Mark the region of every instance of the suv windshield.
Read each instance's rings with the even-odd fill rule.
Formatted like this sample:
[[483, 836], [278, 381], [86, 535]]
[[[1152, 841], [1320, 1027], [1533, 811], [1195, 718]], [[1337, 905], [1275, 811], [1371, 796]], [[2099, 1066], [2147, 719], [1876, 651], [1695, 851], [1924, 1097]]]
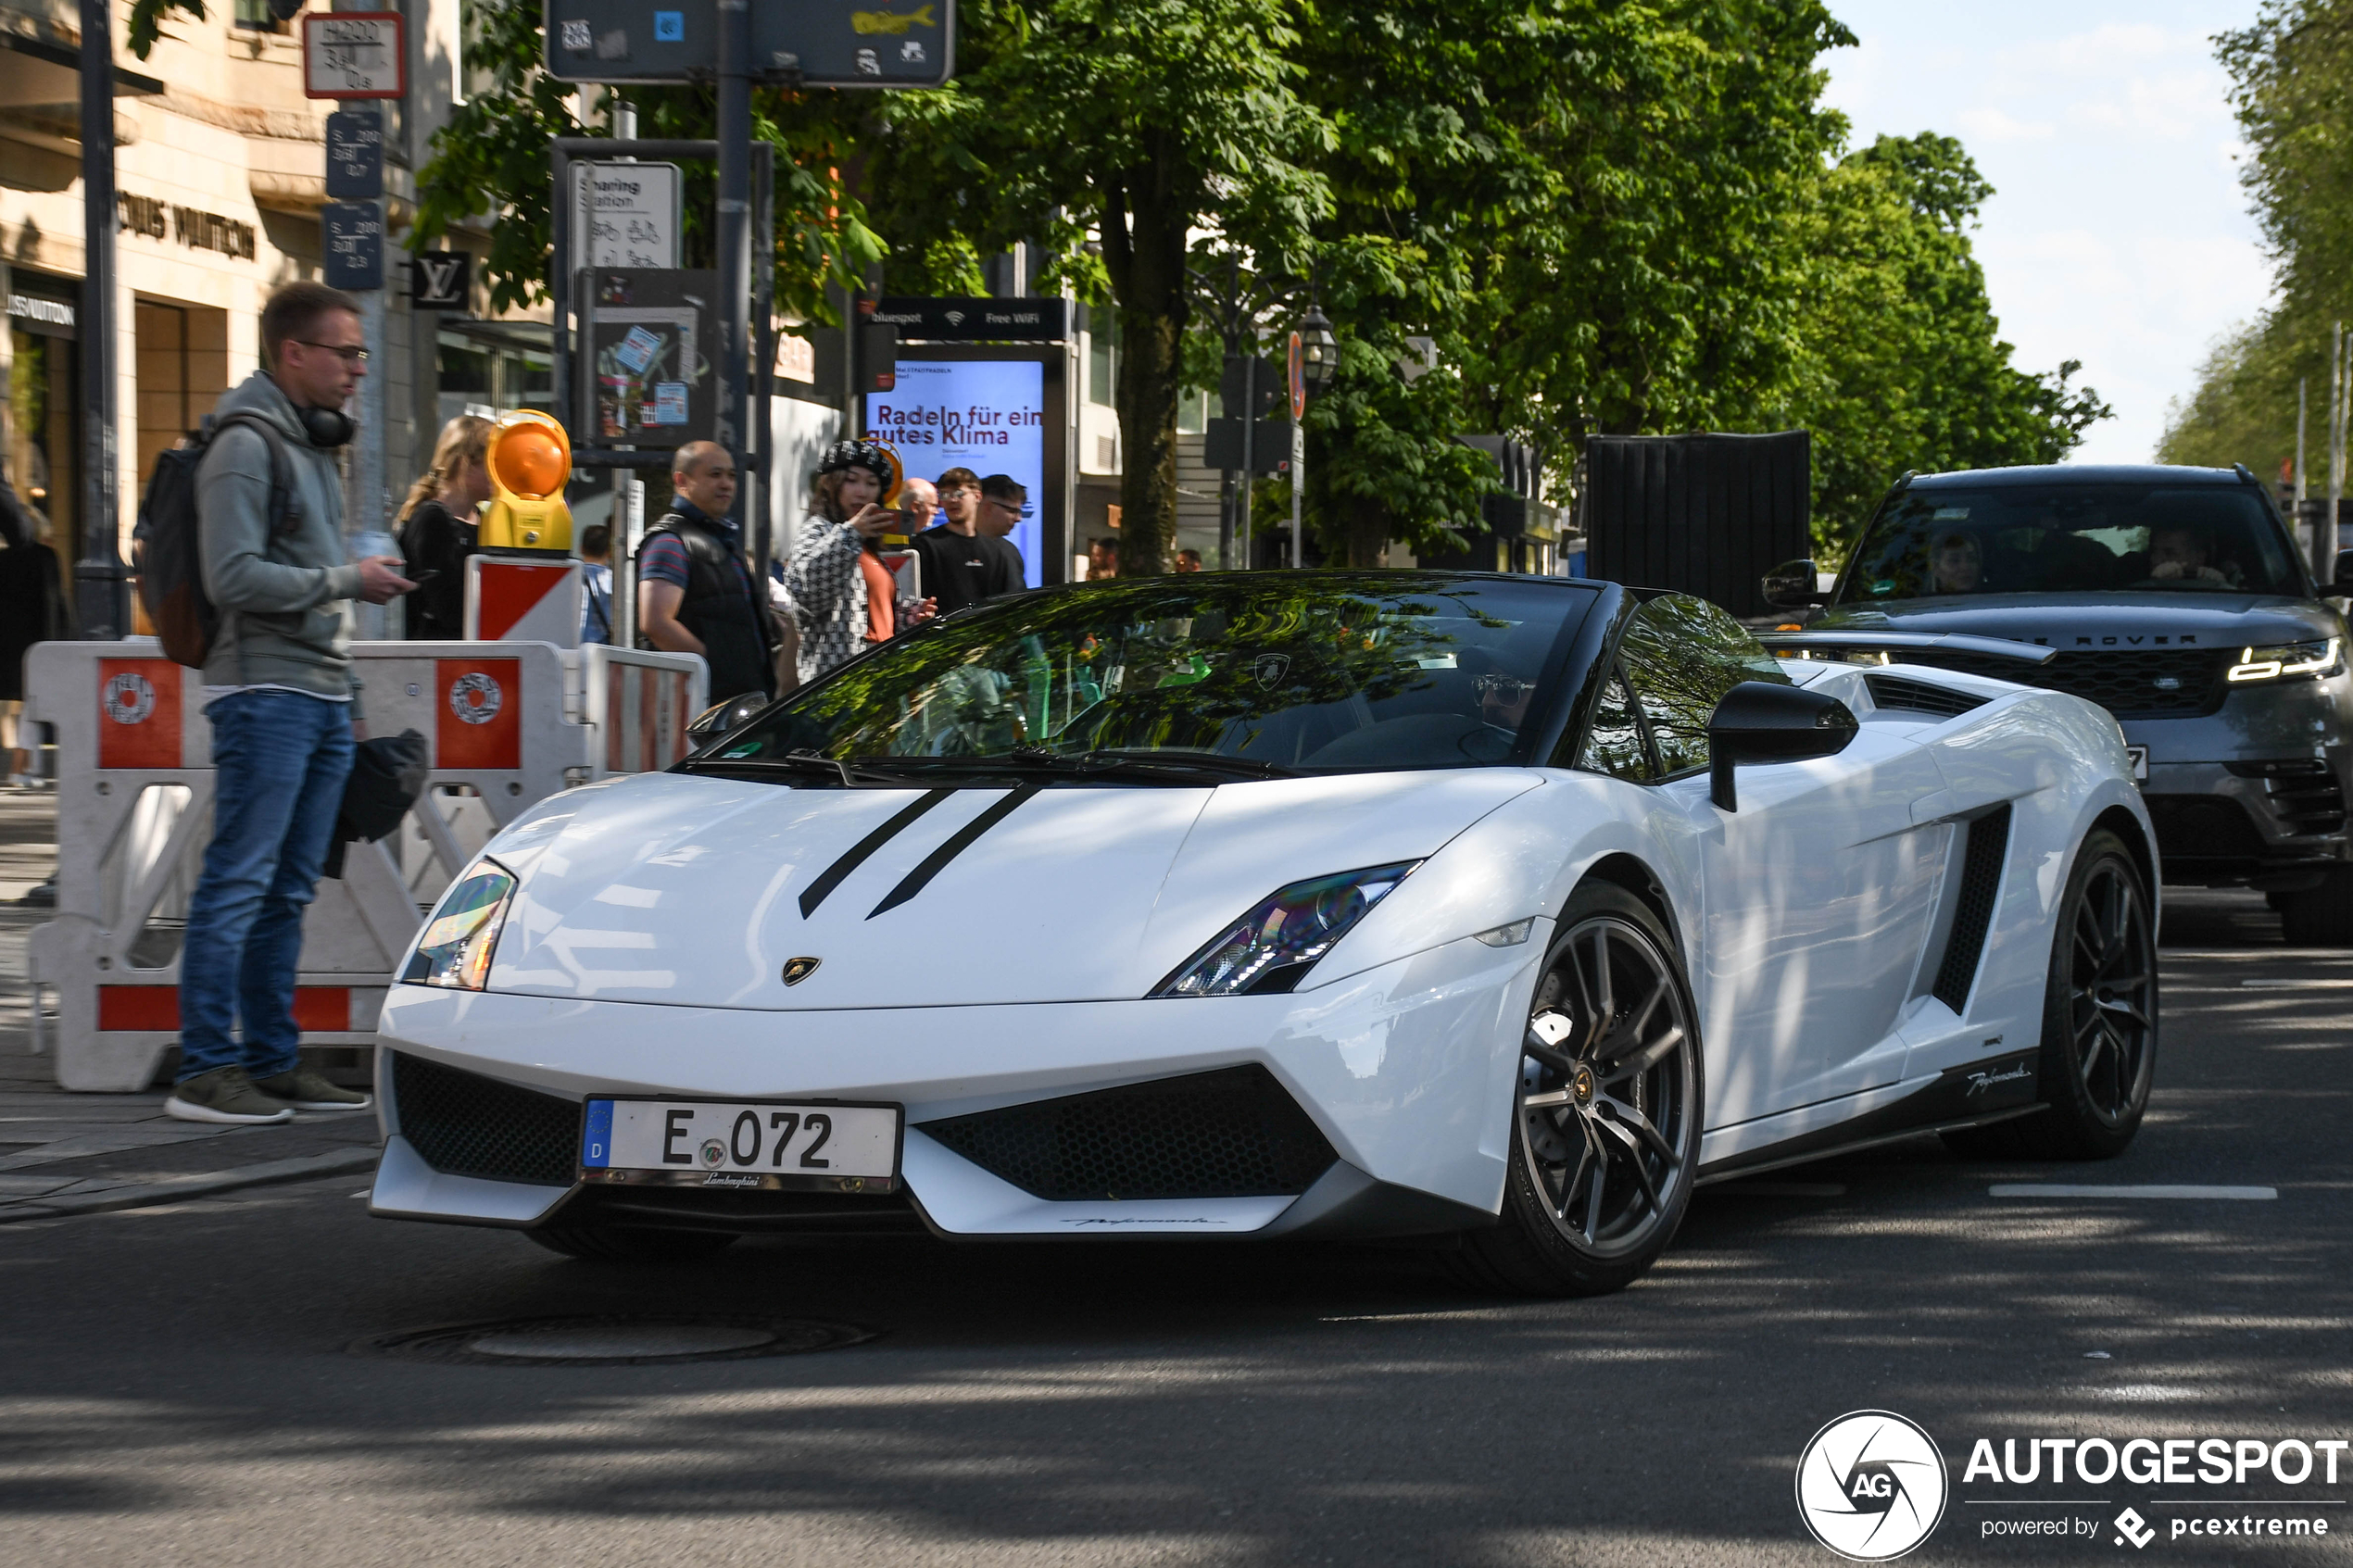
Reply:
[[2302, 594], [2304, 590], [2280, 528], [2261, 498], [2245, 485], [2056, 484], [2047, 486], [1921, 487], [1904, 492], [1875, 519], [1844, 578], [1838, 603], [1988, 594], [2095, 591]]
[[1517, 758], [1555, 646], [1592, 603], [1592, 590], [1566, 583], [1268, 572], [1084, 585], [1021, 596], [940, 621], [881, 650], [771, 709], [728, 744], [687, 767], [721, 770], [824, 759], [847, 764], [887, 759], [891, 774], [989, 758], [1046, 770], [1124, 761], [1141, 774], [1227, 767], [1230, 775], [1487, 765]]

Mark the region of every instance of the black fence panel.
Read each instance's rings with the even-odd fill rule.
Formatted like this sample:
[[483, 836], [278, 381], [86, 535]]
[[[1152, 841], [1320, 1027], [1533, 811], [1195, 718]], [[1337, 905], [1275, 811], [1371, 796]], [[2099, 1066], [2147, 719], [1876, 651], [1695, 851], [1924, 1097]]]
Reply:
[[1759, 581], [1774, 566], [1810, 554], [1810, 433], [1800, 430], [1775, 433], [1668, 436], [1594, 436], [1586, 444], [1586, 484], [1581, 497], [1589, 576], [1637, 586], [1671, 589], [1695, 594], [1743, 618], [1767, 615]]

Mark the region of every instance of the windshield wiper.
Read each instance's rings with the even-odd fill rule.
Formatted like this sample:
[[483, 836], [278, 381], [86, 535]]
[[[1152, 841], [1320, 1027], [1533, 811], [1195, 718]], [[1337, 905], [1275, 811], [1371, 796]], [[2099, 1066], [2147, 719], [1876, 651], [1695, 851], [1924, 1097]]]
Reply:
[[689, 758], [676, 766], [686, 771], [760, 775], [781, 773], [804, 774], [821, 773], [837, 780], [843, 787], [857, 787], [861, 782], [901, 786], [907, 782], [904, 771], [894, 771], [887, 766], [876, 767], [870, 764], [889, 759], [863, 759], [849, 761], [829, 758], [804, 748], [775, 758], [729, 758], [714, 756]]

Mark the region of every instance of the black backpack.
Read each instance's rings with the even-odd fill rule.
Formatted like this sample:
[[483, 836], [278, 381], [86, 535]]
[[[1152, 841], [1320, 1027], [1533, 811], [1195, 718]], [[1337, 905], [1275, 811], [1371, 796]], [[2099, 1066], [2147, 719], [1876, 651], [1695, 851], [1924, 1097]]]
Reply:
[[141, 603], [169, 658], [184, 666], [202, 669], [217, 634], [220, 617], [204, 588], [197, 491], [197, 470], [212, 442], [231, 424], [243, 424], [260, 433], [271, 454], [271, 534], [283, 537], [299, 525], [300, 505], [294, 489], [282, 433], [261, 414], [246, 410], [208, 420], [187, 442], [160, 455], [143, 497], [133, 535], [133, 561]]

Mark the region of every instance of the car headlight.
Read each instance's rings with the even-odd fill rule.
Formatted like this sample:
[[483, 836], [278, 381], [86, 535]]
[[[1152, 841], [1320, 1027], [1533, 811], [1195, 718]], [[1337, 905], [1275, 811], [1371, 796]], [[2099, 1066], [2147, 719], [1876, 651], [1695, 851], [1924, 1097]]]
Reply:
[[483, 861], [476, 870], [451, 887], [435, 909], [399, 979], [404, 983], [472, 990], [484, 990], [491, 960], [516, 884], [516, 878], [492, 861]]
[[2243, 647], [2241, 659], [2229, 670], [2227, 679], [2233, 684], [2301, 676], [2324, 676], [2335, 673], [2341, 669], [2339, 638], [2267, 646]]
[[1282, 888], [1228, 925], [1151, 993], [1152, 997], [1196, 997], [1290, 992], [1336, 942], [1421, 862], [1417, 860], [1369, 868], [1302, 881]]

